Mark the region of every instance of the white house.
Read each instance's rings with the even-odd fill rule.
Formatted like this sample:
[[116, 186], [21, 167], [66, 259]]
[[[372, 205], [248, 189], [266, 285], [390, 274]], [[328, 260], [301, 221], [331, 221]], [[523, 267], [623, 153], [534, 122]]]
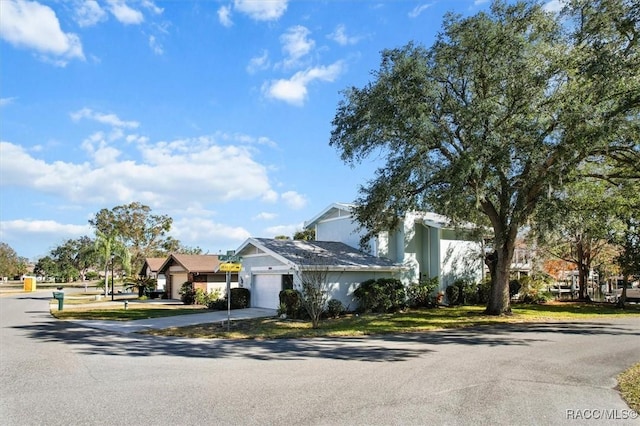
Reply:
[[283, 289], [300, 288], [301, 270], [308, 268], [326, 271], [326, 276], [329, 298], [338, 299], [348, 308], [354, 309], [356, 305], [353, 299], [353, 292], [358, 285], [365, 280], [386, 277], [401, 277], [403, 267], [387, 259], [373, 256], [341, 242], [288, 240], [257, 238], [248, 238], [236, 251], [236, 255], [242, 257], [242, 268], [239, 274], [240, 286], [250, 289], [252, 307], [259, 307], [276, 309], [279, 304], [279, 294]]
[[[458, 278], [468, 278], [478, 282], [482, 277], [483, 268], [482, 255], [480, 244], [468, 235], [469, 233], [451, 226], [446, 217], [434, 213], [422, 212], [407, 213], [401, 222], [401, 226], [397, 229], [381, 233], [365, 243], [371, 255], [388, 259], [393, 262], [404, 266], [401, 276], [405, 284], [417, 281], [421, 278], [439, 277], [439, 285], [442, 290]], [[365, 234], [353, 217], [353, 204], [333, 203], [305, 224], [305, 229], [314, 229], [317, 241], [339, 241], [354, 247], [360, 247], [360, 239]]]

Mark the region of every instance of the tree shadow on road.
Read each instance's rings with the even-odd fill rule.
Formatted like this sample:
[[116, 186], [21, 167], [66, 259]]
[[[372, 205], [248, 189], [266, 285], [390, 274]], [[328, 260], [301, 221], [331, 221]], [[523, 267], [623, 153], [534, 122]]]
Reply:
[[27, 333], [28, 337], [44, 343], [58, 342], [73, 346], [75, 351], [82, 354], [144, 357], [153, 356], [169, 356], [207, 358], [235, 358], [242, 357], [259, 360], [287, 360], [311, 358], [319, 358], [376, 362], [388, 362], [401, 361], [421, 356], [429, 352], [429, 349], [414, 347], [388, 348], [376, 341], [364, 341], [356, 342], [350, 339], [306, 339], [256, 340], [188, 339], [130, 334], [113, 333], [102, 330], [87, 328], [73, 322], [61, 321], [49, 321], [29, 325], [13, 327]]
[[241, 357], [258, 360], [294, 360], [316, 358], [371, 362], [397, 362], [427, 355], [443, 345], [478, 346], [525, 346], [541, 341], [555, 340], [558, 334], [575, 335], [626, 335], [630, 337], [640, 336], [640, 329], [602, 322], [563, 322], [523, 324], [505, 324], [429, 332], [357, 337], [256, 340], [193, 339], [114, 333], [102, 330], [88, 328], [73, 322], [50, 320], [28, 325], [14, 327], [26, 332], [27, 336], [42, 342], [57, 342], [73, 346], [74, 350], [84, 354], [143, 357], [154, 356], [167, 356], [209, 358], [236, 358]]

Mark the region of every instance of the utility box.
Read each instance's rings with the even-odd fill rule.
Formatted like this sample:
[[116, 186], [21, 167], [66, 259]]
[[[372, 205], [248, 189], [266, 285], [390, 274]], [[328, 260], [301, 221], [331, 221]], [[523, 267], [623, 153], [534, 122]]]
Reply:
[[36, 291], [36, 278], [34, 277], [24, 277], [23, 282], [24, 287], [24, 291], [31, 292]]

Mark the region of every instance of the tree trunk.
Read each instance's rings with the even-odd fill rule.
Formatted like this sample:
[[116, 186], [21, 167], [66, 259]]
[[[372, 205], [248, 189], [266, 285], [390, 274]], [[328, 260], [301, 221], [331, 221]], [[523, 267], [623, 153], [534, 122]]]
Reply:
[[578, 296], [579, 300], [585, 300], [587, 295], [586, 289], [589, 272], [589, 267], [582, 262], [578, 265], [579, 275], [579, 294]]
[[105, 264], [105, 275], [104, 292], [104, 296], [106, 297], [108, 294], [108, 264], [109, 263]]
[[628, 280], [626, 275], [624, 275], [623, 278], [623, 287], [621, 296], [618, 300], [617, 303], [617, 307], [624, 309], [625, 307], [626, 300], [627, 296], [627, 290]]
[[509, 290], [509, 283], [511, 262], [513, 254], [512, 244], [506, 242], [503, 246], [486, 256], [485, 262], [489, 268], [491, 276], [491, 288], [488, 303], [485, 313], [489, 315], [498, 315], [511, 314]]

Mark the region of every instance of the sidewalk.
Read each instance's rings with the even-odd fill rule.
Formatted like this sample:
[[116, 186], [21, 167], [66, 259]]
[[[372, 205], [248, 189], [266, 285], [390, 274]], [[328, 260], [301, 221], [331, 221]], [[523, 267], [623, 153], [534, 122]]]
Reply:
[[[200, 314], [190, 314], [159, 318], [128, 321], [111, 321], [89, 320], [67, 320], [69, 321], [89, 328], [93, 328], [120, 333], [133, 333], [145, 330], [154, 329], [162, 329], [187, 326], [208, 323], [219, 323], [226, 322], [228, 318], [228, 311], [213, 311]], [[266, 317], [271, 317], [276, 315], [276, 309], [256, 308], [230, 310], [230, 316], [231, 320], [239, 320]]]

